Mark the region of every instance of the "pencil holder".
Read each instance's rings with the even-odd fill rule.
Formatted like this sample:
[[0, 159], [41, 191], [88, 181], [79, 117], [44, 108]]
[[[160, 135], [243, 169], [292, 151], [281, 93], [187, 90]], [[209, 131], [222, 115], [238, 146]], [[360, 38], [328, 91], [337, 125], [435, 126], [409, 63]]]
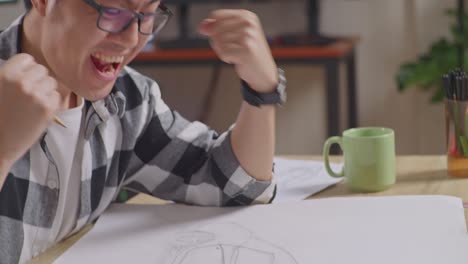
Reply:
[[462, 101], [445, 99], [446, 140], [447, 152], [447, 165], [449, 175], [455, 177], [468, 177], [468, 101]]

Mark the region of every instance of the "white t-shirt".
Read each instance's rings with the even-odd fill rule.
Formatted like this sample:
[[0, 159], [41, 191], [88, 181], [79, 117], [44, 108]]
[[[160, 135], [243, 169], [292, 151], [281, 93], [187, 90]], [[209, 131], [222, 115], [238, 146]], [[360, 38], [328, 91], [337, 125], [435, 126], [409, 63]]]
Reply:
[[58, 168], [59, 180], [58, 184], [60, 189], [59, 198], [56, 217], [53, 225], [59, 228], [54, 231], [55, 237], [51, 237], [49, 243], [53, 244], [63, 239], [74, 229], [80, 204], [81, 165], [82, 161], [82, 151], [83, 137], [80, 133], [80, 129], [82, 122], [84, 101], [82, 97], [77, 107], [56, 113], [57, 117], [59, 117], [67, 127], [65, 128], [55, 123], [48, 127], [47, 133], [45, 141], [50, 152]]

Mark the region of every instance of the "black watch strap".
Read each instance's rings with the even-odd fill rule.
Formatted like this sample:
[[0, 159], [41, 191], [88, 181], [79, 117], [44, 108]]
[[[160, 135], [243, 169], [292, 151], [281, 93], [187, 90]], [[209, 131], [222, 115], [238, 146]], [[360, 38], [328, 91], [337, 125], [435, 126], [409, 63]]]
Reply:
[[284, 73], [281, 69], [278, 69], [279, 75], [279, 82], [276, 88], [273, 92], [267, 93], [260, 93], [251, 88], [245, 81], [241, 80], [241, 85], [242, 95], [244, 100], [251, 105], [258, 107], [262, 105], [283, 105], [286, 100], [286, 81]]

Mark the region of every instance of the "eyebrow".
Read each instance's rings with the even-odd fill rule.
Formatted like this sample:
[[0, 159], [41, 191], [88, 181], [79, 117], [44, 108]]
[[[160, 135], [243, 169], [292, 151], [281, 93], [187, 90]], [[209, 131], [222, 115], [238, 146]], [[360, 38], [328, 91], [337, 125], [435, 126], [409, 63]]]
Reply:
[[[138, 6], [138, 0], [126, 0], [122, 2], [126, 2], [129, 7], [132, 6]], [[150, 0], [148, 1], [144, 4], [141, 6], [143, 7], [147, 6], [156, 2], [161, 2], [161, 0]]]

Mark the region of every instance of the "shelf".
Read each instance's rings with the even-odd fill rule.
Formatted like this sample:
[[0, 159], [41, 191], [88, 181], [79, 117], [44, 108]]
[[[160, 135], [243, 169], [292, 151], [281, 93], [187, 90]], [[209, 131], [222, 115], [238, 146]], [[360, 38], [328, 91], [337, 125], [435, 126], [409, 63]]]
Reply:
[[[282, 60], [295, 59], [299, 60], [322, 59], [338, 59], [346, 56], [352, 52], [355, 47], [358, 38], [343, 38], [328, 45], [314, 46], [304, 46], [272, 47], [272, 53], [275, 59]], [[179, 48], [177, 49], [158, 49], [151, 51], [141, 52], [134, 60], [135, 63], [146, 62], [153, 62], [164, 61], [168, 62], [172, 61], [176, 62], [207, 61], [215, 61], [219, 59], [211, 48]]]

